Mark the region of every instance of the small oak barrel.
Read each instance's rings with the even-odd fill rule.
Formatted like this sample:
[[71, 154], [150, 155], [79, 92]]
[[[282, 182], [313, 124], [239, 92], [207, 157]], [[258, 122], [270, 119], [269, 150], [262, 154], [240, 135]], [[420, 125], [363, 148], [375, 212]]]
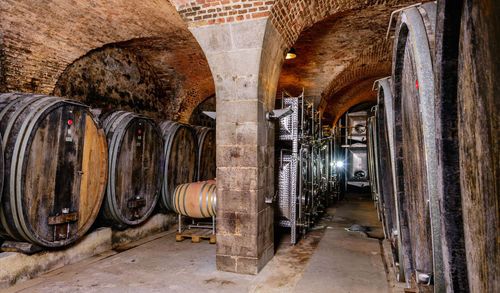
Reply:
[[408, 285], [416, 285], [419, 291], [444, 291], [441, 249], [439, 203], [436, 198], [437, 190], [437, 160], [434, 125], [434, 80], [433, 65], [434, 37], [436, 13], [436, 3], [430, 2], [416, 7], [407, 8], [400, 13], [396, 29], [393, 60], [393, 88], [394, 134], [396, 162], [397, 188], [401, 227], [405, 266], [405, 278]]
[[172, 201], [173, 191], [177, 185], [196, 181], [198, 161], [198, 147], [196, 134], [193, 128], [187, 125], [172, 121], [164, 121], [159, 124], [165, 144], [163, 154], [165, 159], [164, 170], [164, 179], [161, 191], [160, 208], [165, 211], [169, 210], [173, 210]]
[[198, 139], [198, 147], [199, 145], [198, 154], [198, 179], [199, 181], [214, 179], [216, 176], [216, 151], [215, 130], [212, 128], [198, 126], [194, 126]]
[[108, 143], [109, 151], [108, 181], [105, 198], [100, 218], [102, 223], [118, 226], [141, 224], [151, 215], [158, 201], [162, 177], [162, 157], [163, 141], [159, 130], [155, 122], [149, 118], [135, 113], [120, 111], [113, 111], [102, 115], [103, 125]]
[[208, 218], [216, 215], [216, 185], [214, 180], [210, 180], [208, 181], [197, 182], [178, 185], [175, 189], [173, 194], [172, 203], [173, 208], [176, 213], [194, 218]]
[[45, 247], [62, 247], [79, 239], [93, 224], [98, 214], [102, 201], [106, 184], [107, 164], [107, 148], [104, 132], [87, 107], [81, 103], [61, 98], [43, 95], [12, 93], [0, 94], [0, 131], [3, 135], [2, 146], [4, 150], [5, 170], [5, 179], [0, 213], [1, 231], [4, 237]]

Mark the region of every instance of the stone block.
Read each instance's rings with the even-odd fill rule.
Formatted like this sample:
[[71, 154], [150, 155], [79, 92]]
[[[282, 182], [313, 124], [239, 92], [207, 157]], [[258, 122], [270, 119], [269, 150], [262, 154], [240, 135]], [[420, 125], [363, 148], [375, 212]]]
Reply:
[[218, 144], [217, 147], [216, 153], [217, 167], [259, 167], [261, 162], [258, 158], [257, 152], [258, 148], [257, 146], [247, 145], [222, 145]]
[[214, 81], [217, 98], [217, 101], [230, 101], [236, 99], [236, 91], [235, 82], [232, 77], [223, 76], [220, 74], [216, 74], [214, 78]]
[[231, 101], [225, 101], [217, 100], [217, 120], [223, 123], [239, 123], [252, 122], [254, 123], [259, 122], [259, 115], [261, 108], [257, 100]]
[[269, 121], [265, 118], [265, 114], [269, 111], [264, 108], [259, 112], [263, 114], [258, 121], [259, 122], [258, 127], [258, 144], [261, 146], [274, 146], [274, 138], [275, 140], [274, 131], [274, 123], [273, 121]]
[[241, 49], [233, 51], [226, 51], [206, 52], [206, 56], [212, 72], [215, 76], [218, 74], [222, 77], [233, 77], [234, 79], [239, 76], [258, 75], [259, 73], [261, 49], [256, 48], [250, 49]]
[[217, 212], [217, 222], [216, 220], [217, 233], [221, 234], [228, 235], [236, 234], [236, 212], [230, 211], [223, 211], [218, 209]]
[[258, 169], [253, 167], [249, 167], [245, 168], [241, 167], [217, 167], [217, 184], [218, 188], [228, 190], [256, 190], [260, 188], [259, 183], [258, 176]]
[[258, 75], [249, 74], [251, 75], [239, 76], [235, 79], [235, 92], [236, 94], [234, 98], [240, 100], [258, 100]]
[[257, 267], [258, 272], [259, 271], [271, 260], [274, 255], [274, 243], [271, 243], [269, 246], [264, 249], [261, 255], [259, 255]]
[[223, 234], [219, 231], [217, 231], [217, 244], [216, 251], [217, 255], [226, 255], [248, 257], [257, 257], [258, 253], [257, 244], [257, 235], [245, 235], [227, 234]]
[[258, 217], [258, 237], [257, 237], [259, 256], [263, 250], [274, 242], [274, 212], [273, 207], [269, 206], [259, 212]]
[[261, 211], [265, 208], [271, 204], [266, 203], [265, 200], [267, 198], [272, 198], [273, 196], [274, 186], [266, 186], [265, 188], [261, 189], [259, 189], [258, 194], [257, 201], [256, 206], [257, 204], [257, 211]]
[[231, 26], [231, 34], [233, 42], [233, 46], [235, 49], [256, 48], [261, 48], [264, 38], [267, 20], [267, 19], [260, 19], [242, 22], [233, 23]]
[[217, 270], [225, 271], [230, 272], [236, 272], [236, 257], [227, 255], [216, 255], [216, 266]]
[[259, 168], [258, 177], [259, 188], [265, 188], [270, 185], [272, 185], [274, 181], [272, 176], [270, 176], [270, 174], [272, 175], [273, 173], [273, 169], [269, 167], [262, 167], [264, 168]]
[[200, 27], [190, 28], [192, 33], [206, 54], [211, 52], [228, 51], [232, 49], [232, 44], [231, 31], [230, 25], [217, 25], [219, 26]]
[[216, 139], [218, 145], [256, 145], [258, 140], [257, 135], [258, 128], [257, 123], [246, 123], [242, 124], [230, 123], [222, 123], [221, 121], [217, 121], [217, 126]]
[[259, 271], [259, 260], [258, 258], [248, 257], [238, 257], [236, 261], [236, 273], [245, 274], [251, 274], [256, 275]]
[[270, 151], [268, 147], [266, 146], [261, 146], [259, 145], [257, 149], [258, 151], [258, 157], [257, 155], [258, 163], [258, 167], [263, 168], [268, 167], [270, 164], [270, 160], [274, 158], [274, 155], [271, 153], [275, 153], [273, 149], [269, 154]]
[[263, 190], [243, 190], [237, 191], [231, 190], [217, 189], [217, 195], [221, 200], [217, 200], [217, 212], [238, 212], [257, 213], [258, 211], [257, 205], [261, 205], [264, 201], [262, 197]]
[[258, 226], [257, 215], [254, 213], [242, 212], [226, 211], [222, 211], [217, 214], [217, 230], [222, 234], [243, 236], [247, 235], [252, 237], [257, 234], [258, 230]]

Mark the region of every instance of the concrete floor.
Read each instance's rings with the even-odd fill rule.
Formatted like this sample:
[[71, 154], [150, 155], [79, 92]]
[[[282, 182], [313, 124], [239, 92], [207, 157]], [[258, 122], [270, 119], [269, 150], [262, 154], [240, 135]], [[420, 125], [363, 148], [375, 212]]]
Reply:
[[317, 229], [311, 232], [294, 247], [289, 246], [287, 236], [282, 237], [275, 256], [258, 275], [252, 276], [221, 272], [215, 269], [215, 245], [210, 245], [207, 240], [201, 243], [175, 242], [175, 231], [168, 231], [145, 239], [135, 247], [131, 246], [107, 252], [73, 265], [67, 266], [9, 288], [5, 292], [205, 292], [390, 292], [389, 284], [381, 255], [381, 246], [380, 241], [357, 232], [349, 232], [344, 229], [354, 224], [359, 224], [372, 227], [369, 236], [382, 237], [382, 230], [372, 203], [365, 197], [360, 199], [358, 195], [348, 195], [346, 199], [333, 206], [319, 223]]

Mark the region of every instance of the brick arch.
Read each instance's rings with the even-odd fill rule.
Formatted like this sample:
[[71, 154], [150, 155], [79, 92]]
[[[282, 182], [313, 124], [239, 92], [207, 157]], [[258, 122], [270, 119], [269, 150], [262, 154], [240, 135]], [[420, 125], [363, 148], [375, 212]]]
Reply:
[[193, 58], [184, 50], [177, 48], [188, 43], [184, 40], [178, 41], [165, 38], [141, 38], [122, 42], [109, 44], [89, 52], [72, 63], [62, 72], [58, 79], [52, 94], [79, 100], [95, 108], [114, 108], [136, 112], [158, 119], [179, 120], [187, 123], [190, 114], [197, 105], [215, 91], [207, 61], [202, 58]]
[[333, 15], [347, 11], [363, 9], [370, 9], [371, 6], [383, 4], [393, 6], [401, 4], [407, 4], [415, 2], [411, 0], [365, 0], [367, 1], [347, 0], [342, 1], [336, 0], [276, 0], [270, 12], [270, 18], [272, 22], [284, 39], [289, 48], [295, 43], [302, 31], [310, 27], [316, 23]]
[[365, 102], [377, 102], [377, 97], [376, 92], [371, 90], [371, 85], [373, 84], [374, 78], [366, 78], [368, 79], [352, 81], [354, 83], [348, 85], [339, 92], [336, 98], [336, 103], [327, 109], [329, 110], [323, 114], [327, 120], [325, 120], [331, 122], [331, 126], [335, 125], [342, 115], [346, 113], [352, 107]]
[[350, 107], [365, 101], [376, 101], [376, 92], [372, 90], [373, 82], [378, 79], [387, 76], [391, 74], [391, 62], [392, 42], [382, 39], [377, 43], [363, 51], [363, 53], [331, 81], [323, 93], [320, 109], [331, 121], [336, 122]]

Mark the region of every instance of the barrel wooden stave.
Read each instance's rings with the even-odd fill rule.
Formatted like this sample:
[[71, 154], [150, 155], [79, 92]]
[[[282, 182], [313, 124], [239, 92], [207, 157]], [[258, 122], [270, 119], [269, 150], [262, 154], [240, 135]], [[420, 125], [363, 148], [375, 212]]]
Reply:
[[194, 182], [197, 176], [198, 156], [198, 145], [195, 130], [188, 125], [172, 121], [164, 121], [159, 124], [164, 140], [164, 155], [165, 159], [164, 172], [164, 179], [162, 187], [160, 202], [160, 206], [163, 211], [173, 210], [172, 202], [172, 198], [175, 187], [181, 184]]
[[208, 218], [216, 215], [216, 186], [215, 181], [203, 181], [201, 182], [188, 183], [179, 185], [175, 188], [172, 199], [172, 205], [175, 212], [182, 215], [194, 218]]
[[499, 28], [500, 3], [494, 0], [480, 1], [464, 0], [460, 23], [459, 38], [457, 102], [458, 110], [458, 139], [461, 189], [468, 279], [471, 292], [500, 292], [500, 126], [500, 100], [498, 96], [498, 86], [500, 82], [500, 62], [498, 58], [500, 47], [500, 35]]
[[103, 123], [109, 147], [109, 171], [106, 195], [100, 218], [103, 224], [118, 226], [138, 225], [144, 222], [152, 213], [158, 201], [162, 179], [162, 155], [163, 143], [160, 132], [156, 124], [150, 119], [144, 116], [124, 111], [116, 111], [104, 115]]
[[56, 97], [28, 94], [5, 94], [0, 96], [1, 114], [0, 129], [4, 135], [6, 170], [6, 184], [3, 193], [1, 220], [4, 234], [15, 240], [26, 241], [45, 247], [59, 247], [67, 245], [77, 240], [90, 228], [97, 216], [102, 200], [105, 186], [107, 161], [106, 144], [103, 132], [85, 105]]

